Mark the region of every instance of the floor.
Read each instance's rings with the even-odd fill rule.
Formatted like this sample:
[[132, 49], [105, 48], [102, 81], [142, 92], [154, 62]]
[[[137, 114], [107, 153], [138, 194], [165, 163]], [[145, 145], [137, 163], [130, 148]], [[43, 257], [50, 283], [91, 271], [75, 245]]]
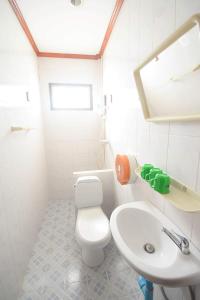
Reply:
[[68, 200], [60, 201], [50, 202], [36, 243], [34, 249], [24, 280], [22, 294], [18, 300], [109, 300], [143, 300], [143, 297], [138, 287], [136, 279], [137, 275], [126, 263], [119, 253], [113, 241], [105, 248], [105, 258], [104, 262], [100, 267], [94, 268], [90, 268], [83, 264], [81, 257], [81, 253], [80, 248], [74, 237], [75, 219], [75, 210], [73, 200]]

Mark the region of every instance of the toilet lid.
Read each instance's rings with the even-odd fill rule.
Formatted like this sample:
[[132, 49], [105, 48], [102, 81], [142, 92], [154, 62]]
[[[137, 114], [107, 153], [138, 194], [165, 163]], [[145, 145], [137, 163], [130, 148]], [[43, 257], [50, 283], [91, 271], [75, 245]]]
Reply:
[[79, 241], [89, 245], [94, 244], [97, 246], [104, 246], [104, 244], [107, 244], [110, 239], [111, 235], [110, 230], [109, 221], [107, 217], [102, 210], [101, 207], [89, 207], [91, 208], [87, 208], [79, 209], [78, 212], [76, 226], [77, 236], [78, 234]]

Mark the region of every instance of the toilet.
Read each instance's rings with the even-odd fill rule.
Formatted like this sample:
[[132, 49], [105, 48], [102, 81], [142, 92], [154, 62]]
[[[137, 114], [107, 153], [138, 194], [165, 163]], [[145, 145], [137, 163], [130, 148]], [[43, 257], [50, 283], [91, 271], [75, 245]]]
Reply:
[[102, 184], [100, 180], [97, 176], [84, 176], [78, 178], [75, 185], [75, 203], [77, 210], [76, 226], [75, 233], [77, 242], [81, 246], [82, 250], [82, 258], [86, 265], [93, 267], [100, 265], [104, 260], [104, 248], [109, 242], [111, 238], [111, 233], [110, 228], [109, 221], [107, 217], [102, 210], [101, 205], [103, 201], [103, 197]]

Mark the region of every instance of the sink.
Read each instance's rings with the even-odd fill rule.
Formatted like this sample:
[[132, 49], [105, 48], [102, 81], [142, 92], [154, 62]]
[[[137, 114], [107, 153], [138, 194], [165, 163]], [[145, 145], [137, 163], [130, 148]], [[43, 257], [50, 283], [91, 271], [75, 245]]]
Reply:
[[133, 267], [136, 271], [147, 279], [153, 282], [161, 285], [174, 287], [200, 284], [200, 253], [190, 242], [190, 254], [184, 255], [171, 239], [161, 230], [165, 226], [168, 230], [172, 230], [179, 234], [183, 235], [177, 227], [165, 216], [151, 204], [143, 201], [138, 201], [121, 205], [113, 211], [110, 222], [111, 230], [114, 240], [119, 250], [131, 267]]

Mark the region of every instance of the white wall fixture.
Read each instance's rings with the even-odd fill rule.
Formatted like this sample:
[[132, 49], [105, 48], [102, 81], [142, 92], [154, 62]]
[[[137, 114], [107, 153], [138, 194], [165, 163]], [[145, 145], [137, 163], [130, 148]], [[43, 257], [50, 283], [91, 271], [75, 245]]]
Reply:
[[187, 120], [200, 119], [199, 85], [200, 79], [200, 13], [193, 16], [164, 41], [159, 47], [144, 60], [134, 72], [134, 76], [140, 99], [142, 106], [144, 116], [147, 121]]
[[80, 0], [71, 0], [70, 3], [71, 1], [71, 5], [76, 7], [77, 6], [81, 5], [82, 1]]
[[75, 233], [77, 242], [81, 246], [82, 250], [82, 258], [86, 265], [93, 267], [100, 265], [104, 259], [104, 253], [103, 249], [109, 242], [111, 238], [111, 234], [110, 230], [109, 221], [102, 209], [101, 206], [103, 202], [103, 189], [101, 180], [96, 176], [82, 176], [77, 179], [75, 186], [75, 204], [77, 209], [76, 228]]
[[22, 107], [28, 105], [30, 102], [29, 88], [28, 87], [24, 85], [20, 85], [14, 84], [15, 85], [7, 84], [0, 84], [0, 107]]
[[115, 170], [117, 177], [117, 179], [121, 185], [131, 184], [135, 182], [137, 178], [137, 173], [136, 175], [135, 171], [138, 165], [137, 162], [136, 157], [133, 155], [131, 155], [117, 154], [115, 160]]
[[97, 177], [101, 180], [103, 189], [103, 201], [102, 206], [103, 210], [109, 218], [114, 208], [115, 203], [115, 199], [114, 180], [114, 174], [113, 169], [103, 169], [101, 170], [89, 170], [83, 171], [73, 172], [73, 182], [75, 183], [79, 177], [84, 176], [99, 176]]
[[[162, 285], [172, 287], [185, 286], [199, 284], [200, 280], [200, 253], [182, 234], [178, 228], [163, 214], [158, 210], [148, 203], [144, 201], [136, 201], [118, 206], [111, 215], [110, 223], [112, 235], [117, 246], [121, 253], [129, 264], [140, 274], [152, 282]], [[175, 237], [172, 243], [170, 236], [164, 233], [171, 233], [171, 239], [174, 235]], [[186, 246], [185, 248], [181, 241], [183, 238]]]
[[27, 131], [27, 132], [31, 130], [35, 130], [36, 128], [27, 127], [15, 126], [11, 126], [10, 128], [11, 132], [22, 131]]
[[[200, 194], [195, 192], [187, 186], [183, 184], [175, 179], [171, 177], [170, 178], [170, 192], [167, 194], [162, 194], [162, 196], [164, 200], [169, 202], [178, 209], [183, 211], [186, 212], [199, 212], [200, 210]], [[142, 179], [141, 174], [141, 168], [139, 165], [138, 167], [135, 172], [136, 172], [137, 176], [141, 178], [145, 183], [147, 185], [149, 185], [149, 183]]]

